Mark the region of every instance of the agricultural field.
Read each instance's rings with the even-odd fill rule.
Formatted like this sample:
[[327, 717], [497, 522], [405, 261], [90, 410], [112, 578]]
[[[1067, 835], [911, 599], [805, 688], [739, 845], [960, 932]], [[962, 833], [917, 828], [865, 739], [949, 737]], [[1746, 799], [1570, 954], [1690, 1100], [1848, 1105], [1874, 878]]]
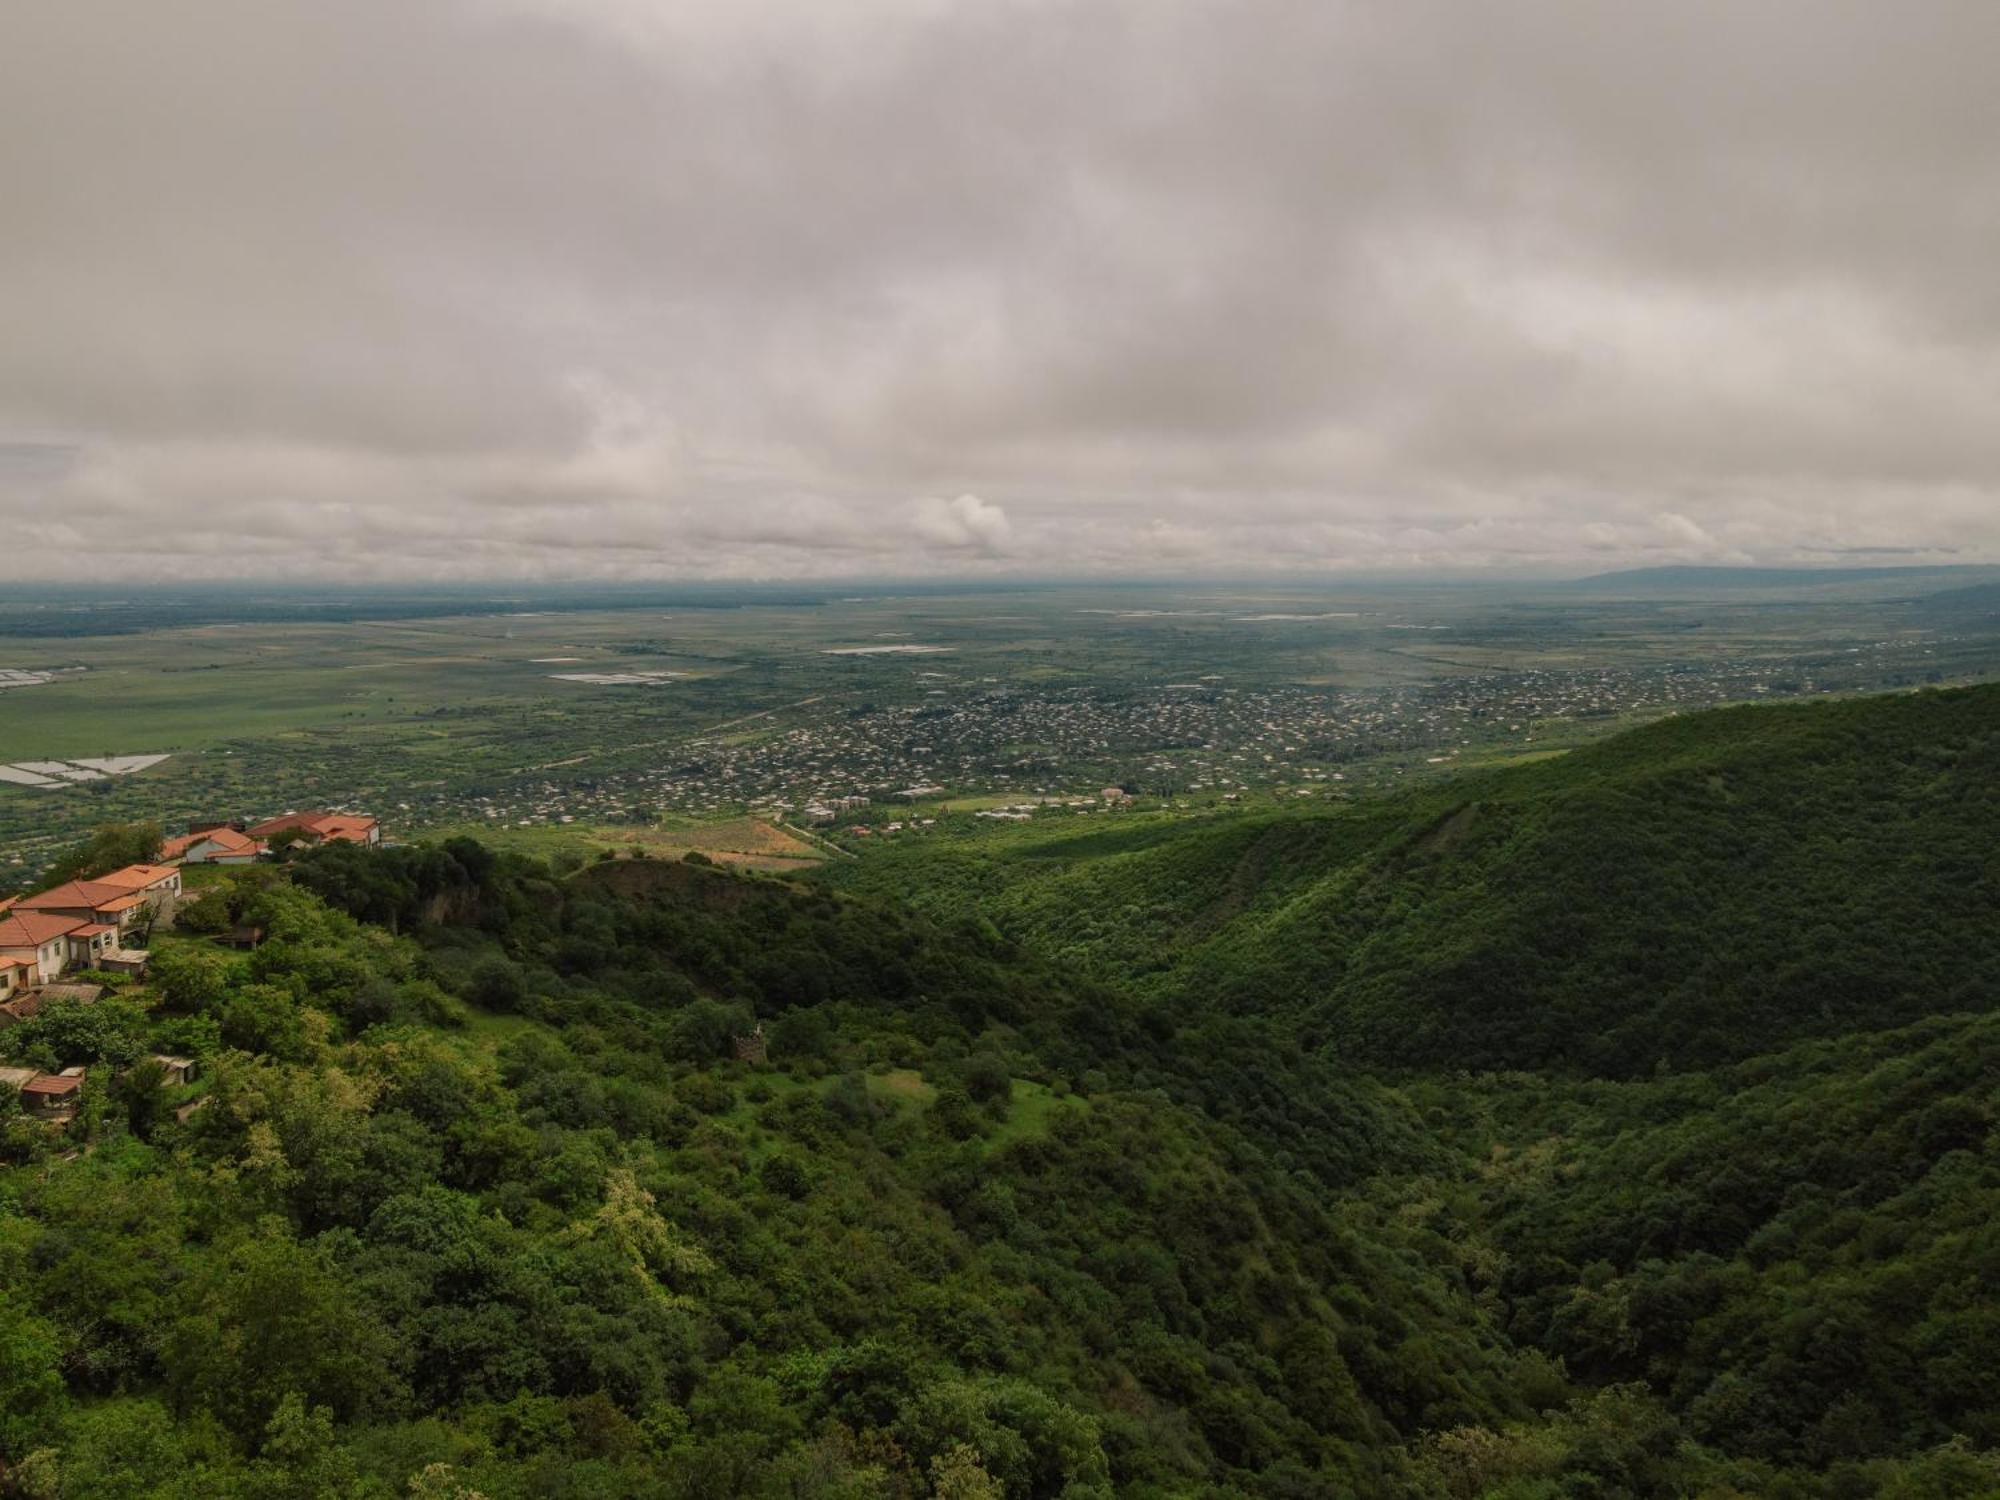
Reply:
[[376, 812], [396, 837], [455, 827], [672, 856], [694, 851], [774, 870], [821, 857], [817, 838], [700, 832], [811, 823], [846, 828], [1055, 802], [1116, 785], [1167, 809], [1362, 795], [1456, 769], [1539, 758], [1666, 713], [1723, 703], [1982, 680], [2000, 666], [2000, 627], [1977, 569], [1768, 579], [1626, 575], [1588, 584], [1082, 584], [856, 590], [760, 589], [341, 599], [62, 596], [0, 605], [0, 734], [0, 791], [0, 887], [90, 826], [112, 820], [180, 821], [328, 805]]

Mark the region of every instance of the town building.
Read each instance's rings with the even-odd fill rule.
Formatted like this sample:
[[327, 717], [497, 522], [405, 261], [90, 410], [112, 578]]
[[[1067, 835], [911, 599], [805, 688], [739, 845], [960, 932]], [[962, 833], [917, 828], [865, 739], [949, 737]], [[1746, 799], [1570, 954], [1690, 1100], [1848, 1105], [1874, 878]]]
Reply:
[[36, 966], [32, 960], [11, 955], [0, 955], [0, 1004], [11, 1000], [15, 995], [32, 984]]
[[73, 961], [71, 935], [95, 924], [56, 914], [16, 909], [0, 916], [0, 956], [29, 961], [32, 965], [31, 984], [38, 986], [56, 978]]
[[38, 988], [21, 987], [14, 990], [10, 998], [0, 1002], [0, 1030], [22, 1021], [30, 1019], [40, 1011], [44, 992]]
[[334, 843], [379, 844], [381, 836], [379, 822], [374, 816], [317, 810], [291, 813], [249, 826], [244, 832], [253, 839], [269, 842], [284, 834], [294, 834], [296, 840], [313, 844]]
[[150, 1059], [162, 1068], [162, 1086], [181, 1086], [190, 1083], [195, 1075], [196, 1063], [190, 1058], [165, 1054], [156, 1054]]
[[166, 863], [132, 864], [97, 877], [97, 883], [117, 886], [144, 896], [156, 911], [163, 911], [181, 894], [182, 884], [180, 870]]
[[0, 914], [0, 970], [6, 978], [0, 997], [17, 998], [20, 991], [49, 984], [71, 968], [108, 968], [130, 973], [142, 972], [149, 956], [144, 949], [127, 946], [124, 940], [146, 925], [153, 916], [170, 909], [180, 890], [180, 871], [164, 865], [133, 865], [87, 881], [75, 881], [13, 900]]
[[38, 1074], [20, 1087], [20, 1097], [24, 1114], [43, 1120], [63, 1121], [74, 1117], [80, 1105], [86, 1070], [74, 1066], [58, 1074]]
[[250, 864], [269, 850], [265, 843], [227, 825], [216, 825], [169, 839], [163, 844], [160, 854], [161, 860], [186, 865], [213, 864]]
[[107, 992], [101, 984], [60, 982], [43, 986], [36, 999], [43, 1004], [59, 1001], [65, 1001], [88, 1005], [96, 1003]]
[[141, 923], [153, 908], [146, 895], [118, 883], [95, 881], [74, 881], [20, 898], [13, 910], [18, 914], [38, 912], [53, 916], [72, 918], [80, 922], [108, 926], [119, 932]]

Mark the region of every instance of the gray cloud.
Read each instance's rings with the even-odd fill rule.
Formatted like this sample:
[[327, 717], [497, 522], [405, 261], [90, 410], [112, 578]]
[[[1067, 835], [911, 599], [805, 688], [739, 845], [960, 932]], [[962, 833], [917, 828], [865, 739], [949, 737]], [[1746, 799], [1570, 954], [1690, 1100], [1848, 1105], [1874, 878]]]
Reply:
[[295, 575], [766, 575], [943, 570], [1608, 566], [1621, 561], [2000, 557], [2000, 278], [1996, 278], [1999, 10], [1975, 0], [1693, 0], [1341, 3], [1324, 0], [425, 0], [210, 0], [184, 8], [66, 0], [0, 16], [0, 522], [75, 573], [199, 576], [224, 558]]

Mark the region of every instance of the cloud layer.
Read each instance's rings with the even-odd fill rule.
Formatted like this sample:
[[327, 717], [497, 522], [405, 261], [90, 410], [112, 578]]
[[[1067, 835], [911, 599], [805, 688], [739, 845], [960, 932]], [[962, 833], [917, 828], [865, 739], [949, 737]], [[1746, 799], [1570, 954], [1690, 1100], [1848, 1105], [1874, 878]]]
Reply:
[[201, 577], [218, 569], [305, 576], [769, 576], [941, 571], [1586, 567], [1665, 561], [2000, 558], [1999, 90], [2000, 9], [1974, 0], [1637, 0], [1624, 4], [1297, 0], [341, 0], [209, 0], [192, 7], [67, 0], [0, 15], [0, 513], [13, 545], [67, 576]]

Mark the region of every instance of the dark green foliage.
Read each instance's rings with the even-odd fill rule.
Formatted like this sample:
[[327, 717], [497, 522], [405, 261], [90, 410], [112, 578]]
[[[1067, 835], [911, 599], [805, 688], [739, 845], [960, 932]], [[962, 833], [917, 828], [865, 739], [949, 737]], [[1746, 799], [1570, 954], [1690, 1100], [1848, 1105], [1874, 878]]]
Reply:
[[[407, 933], [394, 940], [293, 887], [255, 888], [228, 897], [271, 935], [248, 956], [181, 939], [161, 949], [157, 1012], [116, 1001], [49, 1012], [7, 1034], [53, 1059], [123, 1066], [103, 1147], [50, 1173], [32, 1164], [9, 1183], [21, 1211], [6, 1223], [24, 1324], [14, 1365], [24, 1416], [6, 1458], [109, 1493], [176, 1473], [196, 1492], [404, 1495], [425, 1476], [496, 1497], [547, 1494], [555, 1474], [587, 1495], [928, 1495], [1266, 1494], [1265, 1468], [1391, 1493], [1413, 1472], [1401, 1446], [1430, 1425], [1521, 1408], [1490, 1315], [1466, 1300], [1448, 1256], [1333, 1201], [1157, 1088], [1177, 1067], [1127, 1003], [891, 909], [677, 862], [592, 866], [559, 883], [542, 866], [455, 850], [300, 853], [295, 878]], [[202, 1110], [176, 1124], [145, 1051], [199, 1023], [210, 1028]], [[435, 1030], [408, 1009], [443, 984], [479, 1007], [470, 1037]], [[762, 1020], [772, 1048], [771, 1072], [735, 1060], [733, 1043]]]
[[[2000, 1447], [2000, 1388], [1987, 1357], [2000, 1328], [1987, 1288], [2000, 1268], [2000, 1139], [1994, 1132], [2000, 1017], [1942, 1019], [1913, 1029], [1814, 1045], [1707, 1077], [1589, 1092], [1559, 1107], [1574, 1117], [1537, 1179], [1496, 1172], [1481, 1210], [1513, 1265], [1503, 1279], [1514, 1332], [1564, 1359], [1572, 1373], [1593, 1381], [1648, 1380], [1685, 1412], [1695, 1437], [1731, 1452], [1814, 1467], [1895, 1453], [1965, 1435], [1984, 1447]], [[1495, 1096], [1488, 1125], [1517, 1140], [1547, 1108]]]
[[1352, 1060], [1405, 1067], [1551, 1067], [1627, 1077], [1736, 1060], [1795, 1040], [2000, 1003], [2000, 718], [2000, 688], [1740, 710], [1676, 718], [1533, 765], [1458, 779], [1416, 795], [1332, 814], [1228, 819], [1205, 827], [1154, 823], [1076, 838], [1038, 830], [1011, 843], [889, 853], [838, 872], [857, 883], [898, 888], [942, 916], [978, 908], [1016, 938], [1089, 973], [1137, 979], [1187, 1027], [1222, 1011], [1286, 1020], [1300, 1044]]
[[[893, 1499], [1739, 1497], [1973, 1500], [1999, 1492], [2000, 1016], [1989, 1007], [1994, 693], [1689, 719], [1543, 764], [1344, 814], [933, 845], [919, 916], [904, 906], [674, 860], [554, 869], [473, 845], [298, 851], [284, 881], [232, 876], [219, 905], [270, 934], [245, 956], [184, 936], [162, 943], [150, 985], [88, 1007], [57, 1004], [0, 1035], [11, 1055], [91, 1068], [90, 1103], [66, 1139], [20, 1119], [0, 1125], [0, 1456], [22, 1495]], [[149, 1052], [200, 1055], [202, 1109], [179, 1121]], [[886, 853], [856, 883], [911, 879]], [[759, 1026], [769, 1057], [736, 1055]]]
[[124, 1114], [127, 1127], [133, 1136], [144, 1142], [152, 1141], [171, 1116], [172, 1102], [164, 1091], [167, 1083], [164, 1066], [149, 1058], [132, 1065], [119, 1075], [114, 1086], [114, 1095]]
[[135, 1063], [149, 1051], [147, 1018], [140, 1008], [119, 996], [109, 996], [91, 1005], [67, 998], [46, 1003], [35, 1016], [0, 1031], [0, 1052], [10, 1059], [53, 1071], [67, 1066], [107, 1064], [118, 1068]]

